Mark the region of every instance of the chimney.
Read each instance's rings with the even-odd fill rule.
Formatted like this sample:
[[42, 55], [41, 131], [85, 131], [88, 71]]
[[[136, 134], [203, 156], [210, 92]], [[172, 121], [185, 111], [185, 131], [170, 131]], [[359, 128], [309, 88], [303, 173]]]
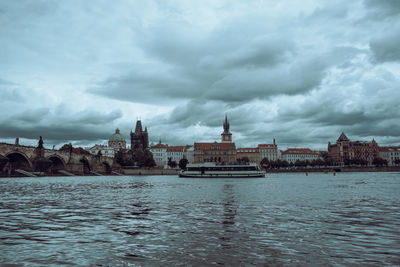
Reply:
[[19, 140], [18, 136], [15, 140], [15, 145], [18, 146], [19, 146]]

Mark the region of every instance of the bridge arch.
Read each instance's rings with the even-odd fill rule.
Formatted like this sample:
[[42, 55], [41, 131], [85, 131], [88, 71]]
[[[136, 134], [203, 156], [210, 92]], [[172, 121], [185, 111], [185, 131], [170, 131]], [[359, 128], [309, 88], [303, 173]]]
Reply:
[[9, 162], [11, 166], [11, 171], [13, 171], [16, 169], [21, 169], [27, 171], [31, 171], [33, 170], [33, 166], [31, 161], [30, 161], [28, 156], [24, 153], [19, 151], [11, 151], [7, 153], [6, 156], [9, 160]]
[[86, 157], [82, 157], [79, 161], [83, 164], [83, 173], [86, 174], [90, 173], [91, 172], [91, 168], [88, 160]]
[[103, 161], [102, 164], [104, 168], [104, 173], [107, 174], [111, 174], [112, 170], [112, 168], [108, 162], [107, 161]]
[[1, 173], [6, 164], [9, 162], [9, 159], [1, 154], [0, 155], [0, 173]]
[[65, 162], [62, 157], [59, 156], [55, 154], [47, 157], [48, 159], [52, 161], [51, 171], [54, 173], [56, 173], [60, 170], [66, 170], [66, 166]]

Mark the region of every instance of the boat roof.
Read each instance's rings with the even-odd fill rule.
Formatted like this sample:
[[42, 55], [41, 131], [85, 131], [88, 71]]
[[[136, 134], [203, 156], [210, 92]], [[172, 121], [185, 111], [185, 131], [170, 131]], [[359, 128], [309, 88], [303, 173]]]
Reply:
[[217, 164], [213, 162], [207, 162], [205, 163], [189, 164], [188, 163], [186, 167], [235, 167], [252, 166], [257, 166], [257, 164], [256, 163], [242, 164], [227, 164], [221, 165], [223, 164]]

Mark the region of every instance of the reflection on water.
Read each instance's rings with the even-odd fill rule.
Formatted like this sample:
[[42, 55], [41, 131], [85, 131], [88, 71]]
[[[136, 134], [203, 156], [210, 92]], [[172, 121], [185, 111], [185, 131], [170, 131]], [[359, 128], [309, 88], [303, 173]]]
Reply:
[[59, 265], [108, 266], [147, 265], [278, 265], [400, 265], [400, 175], [395, 173], [352, 173], [333, 176], [325, 174], [278, 174], [270, 175], [265, 179], [180, 179], [172, 176], [132, 177], [68, 177], [0, 179], [0, 264], [22, 264], [28, 266]]

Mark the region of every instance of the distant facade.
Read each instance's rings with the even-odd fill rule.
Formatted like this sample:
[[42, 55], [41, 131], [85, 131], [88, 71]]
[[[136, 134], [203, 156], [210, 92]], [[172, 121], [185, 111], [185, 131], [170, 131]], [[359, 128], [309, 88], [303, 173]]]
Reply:
[[302, 161], [307, 161], [305, 160], [311, 161], [315, 160], [319, 158], [319, 153], [310, 149], [306, 148], [289, 148], [286, 150], [281, 152], [282, 161], [283, 160], [285, 160], [290, 163], [295, 163], [297, 160]]
[[379, 157], [388, 161], [388, 166], [396, 166], [396, 165], [395, 161], [400, 159], [400, 146], [386, 146], [384, 147], [380, 147], [379, 150]]
[[176, 161], [174, 162], [179, 163], [180, 160], [184, 158], [186, 158], [186, 149], [189, 147], [185, 146], [171, 146], [167, 147], [167, 162], [170, 157], [171, 159], [171, 161]]
[[154, 159], [158, 167], [159, 166], [166, 166], [168, 162], [168, 158], [171, 158], [172, 161], [176, 161], [178, 163], [182, 158], [186, 158], [187, 159], [189, 163], [193, 163], [194, 159], [194, 150], [193, 146], [188, 145], [184, 146], [168, 146], [168, 144], [162, 144], [161, 141], [156, 145], [155, 145], [150, 148], [150, 152], [152, 152], [153, 156]]
[[367, 165], [372, 165], [373, 160], [379, 156], [379, 147], [377, 143], [376, 143], [374, 139], [370, 142], [354, 141], [350, 141], [344, 133], [342, 132], [335, 144], [328, 143], [328, 151], [333, 160], [337, 162], [342, 163], [346, 160], [351, 160], [355, 159], [364, 160], [369, 164]]
[[117, 127], [114, 134], [110, 136], [108, 143], [108, 146], [112, 148], [116, 151], [118, 151], [122, 149], [126, 149], [126, 143], [125, 139], [118, 128]]
[[143, 150], [149, 148], [149, 141], [147, 127], [145, 127], [145, 130], [143, 130], [141, 120], [137, 120], [135, 130], [133, 133], [131, 130], [130, 134], [131, 142], [131, 150], [134, 151], [138, 150], [140, 148]]
[[216, 142], [212, 143], [194, 143], [194, 163], [214, 162], [221, 163], [226, 163], [224, 164], [232, 163], [236, 161], [236, 148], [234, 143], [219, 143]]
[[94, 155], [98, 155], [99, 151], [100, 152], [102, 156], [111, 157], [113, 158], [115, 156], [115, 152], [114, 148], [103, 145], [97, 145], [97, 144], [92, 147], [84, 149], [87, 150], [90, 154]]
[[160, 142], [150, 148], [150, 152], [153, 154], [153, 158], [155, 161], [157, 166], [165, 166], [167, 163], [167, 151], [168, 145], [165, 145], [161, 143], [161, 139]]
[[187, 146], [185, 153], [186, 157], [186, 158], [188, 161], [188, 163], [194, 163], [194, 146]]
[[271, 161], [272, 160], [274, 161], [278, 159], [279, 158], [278, 153], [278, 148], [276, 144], [275, 139], [273, 139], [273, 144], [260, 144], [259, 143], [258, 148], [260, 155], [260, 161], [265, 158], [266, 158]]
[[239, 161], [239, 159], [248, 158], [250, 163], [253, 163], [260, 164], [261, 158], [260, 160], [260, 155], [259, 148], [238, 148], [237, 150], [236, 157]]

